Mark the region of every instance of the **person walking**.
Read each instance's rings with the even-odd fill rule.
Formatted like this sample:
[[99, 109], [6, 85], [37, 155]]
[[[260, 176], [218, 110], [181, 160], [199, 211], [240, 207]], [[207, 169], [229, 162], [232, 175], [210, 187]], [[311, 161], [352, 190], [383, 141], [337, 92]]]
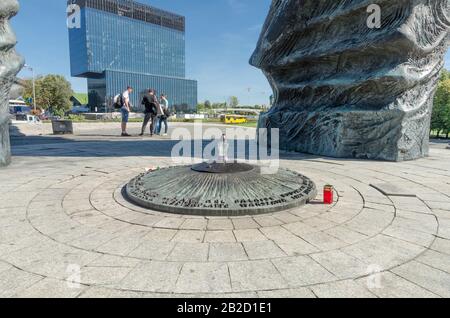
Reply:
[[150, 136], [153, 136], [154, 131], [155, 127], [154, 127], [157, 114], [157, 109], [158, 101], [156, 97], [155, 92], [153, 89], [149, 89], [148, 92], [143, 98], [142, 104], [146, 107], [144, 113], [145, 115], [140, 136], [143, 136], [146, 128], [149, 122], [150, 122]]
[[164, 123], [165, 129], [163, 136], [167, 136], [168, 128], [168, 119], [170, 116], [169, 106], [169, 102], [166, 95], [165, 94], [161, 94], [160, 98], [161, 110], [162, 114], [159, 120], [158, 134], [161, 134], [162, 126], [163, 122]]
[[[158, 101], [157, 106], [157, 116], [155, 119], [155, 121], [154, 134], [159, 135], [160, 130], [161, 118], [164, 114], [163, 109], [161, 105], [160, 101]], [[156, 98], [156, 95], [155, 96]]]
[[131, 112], [130, 95], [133, 91], [133, 88], [129, 85], [126, 90], [122, 93], [121, 97], [122, 101], [121, 100], [122, 105], [121, 109], [122, 119], [121, 126], [122, 132], [121, 136], [124, 137], [128, 137], [132, 136], [127, 133], [127, 125], [129, 118], [129, 113]]

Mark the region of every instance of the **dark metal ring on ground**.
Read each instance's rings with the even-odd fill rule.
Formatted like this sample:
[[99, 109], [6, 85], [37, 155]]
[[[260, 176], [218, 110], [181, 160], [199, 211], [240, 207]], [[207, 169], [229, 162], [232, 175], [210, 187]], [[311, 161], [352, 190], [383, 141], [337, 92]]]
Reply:
[[276, 174], [265, 174], [261, 173], [261, 167], [237, 163], [229, 163], [225, 164], [203, 164], [195, 166], [176, 166], [142, 174], [131, 180], [126, 187], [127, 199], [140, 206], [157, 211], [188, 215], [217, 216], [232, 216], [251, 215], [276, 212], [289, 209], [303, 205], [316, 197], [317, 191], [315, 184], [308, 177], [293, 171], [280, 168]]

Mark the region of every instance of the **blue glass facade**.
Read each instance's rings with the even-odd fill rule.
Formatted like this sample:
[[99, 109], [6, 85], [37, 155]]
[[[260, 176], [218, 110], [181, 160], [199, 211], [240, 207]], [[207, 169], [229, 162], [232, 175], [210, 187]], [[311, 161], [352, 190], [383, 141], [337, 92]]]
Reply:
[[103, 109], [111, 107], [112, 97], [125, 90], [128, 85], [132, 86], [136, 89], [131, 99], [135, 108], [140, 108], [141, 96], [146, 89], [153, 88], [159, 93], [167, 94], [172, 105], [176, 108], [184, 111], [195, 109], [197, 102], [197, 81], [185, 79], [185, 50], [184, 17], [127, 0], [69, 0], [69, 3], [79, 4], [81, 11], [81, 28], [69, 28], [69, 33], [71, 68], [71, 75], [77, 77], [84, 77], [88, 79], [89, 104]]

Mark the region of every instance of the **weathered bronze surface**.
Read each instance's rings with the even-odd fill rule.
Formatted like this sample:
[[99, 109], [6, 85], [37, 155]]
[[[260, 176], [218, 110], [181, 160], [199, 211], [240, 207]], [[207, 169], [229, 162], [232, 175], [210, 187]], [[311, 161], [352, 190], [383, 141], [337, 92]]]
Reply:
[[9, 110], [9, 95], [12, 84], [15, 82], [15, 77], [22, 67], [24, 62], [22, 58], [16, 54], [15, 50], [16, 38], [9, 24], [9, 19], [15, 15], [18, 11], [19, 7], [17, 0], [1, 0], [0, 5], [0, 166], [6, 165], [10, 163], [11, 157], [9, 131], [9, 123], [10, 119]]
[[[271, 110], [260, 117], [259, 128], [280, 128], [280, 148], [290, 150], [328, 156], [397, 161], [414, 159], [427, 156], [429, 147], [429, 129], [433, 98], [449, 42], [450, 16], [450, 1], [446, 0], [278, 0], [274, 0], [261, 34], [259, 42], [250, 63], [264, 71], [274, 91], [275, 103]], [[376, 19], [377, 7], [381, 24], [372, 26], [372, 13]]]
[[302, 205], [315, 198], [317, 193], [315, 184], [308, 178], [291, 170], [281, 169], [275, 174], [261, 174], [261, 167], [245, 164], [231, 163], [225, 164], [221, 163], [209, 164], [205, 163], [194, 167], [188, 166], [171, 167], [143, 174], [130, 181], [126, 188], [127, 197], [133, 202], [146, 208], [158, 211], [181, 214], [215, 216], [227, 216], [250, 215], [274, 212], [296, 207]]

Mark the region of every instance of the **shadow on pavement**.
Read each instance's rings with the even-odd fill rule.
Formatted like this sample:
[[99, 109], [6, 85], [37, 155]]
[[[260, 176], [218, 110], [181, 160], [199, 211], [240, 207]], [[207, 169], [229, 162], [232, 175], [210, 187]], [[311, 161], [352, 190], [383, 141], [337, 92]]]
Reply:
[[[125, 157], [141, 156], [166, 157], [172, 156], [172, 149], [180, 142], [166, 138], [145, 136], [145, 137], [134, 136], [130, 138], [126, 138], [116, 135], [94, 134], [60, 135], [27, 136], [20, 132], [15, 126], [11, 126], [11, 138], [12, 152], [13, 156], [21, 157]], [[297, 160], [320, 161], [320, 162], [340, 166], [349, 161], [359, 161], [366, 162], [369, 160], [346, 159], [321, 156], [292, 152], [288, 152], [280, 151], [280, 159], [291, 160]], [[199, 157], [199, 153], [203, 153], [206, 147], [211, 144], [211, 140], [192, 140], [190, 144], [190, 153], [182, 154], [183, 156], [194, 157]], [[229, 158], [235, 158], [239, 160], [249, 160], [250, 142], [255, 142], [247, 140], [245, 143], [245, 153], [238, 151], [237, 143], [235, 143], [234, 152], [234, 157], [229, 153]], [[441, 145], [448, 144], [449, 140], [433, 139], [430, 144]], [[201, 151], [194, 152], [198, 144]]]
[[[11, 139], [12, 150], [13, 156], [74, 157], [118, 157], [149, 156], [170, 157], [173, 149], [181, 141], [167, 139], [163, 139], [159, 137], [139, 137], [135, 136], [128, 138], [116, 136], [95, 135], [59, 136], [35, 136], [13, 135]], [[199, 153], [203, 153], [211, 143], [211, 140], [193, 140], [184, 147], [184, 151], [179, 152], [182, 156], [198, 157]], [[249, 159], [250, 141], [246, 140], [244, 148], [246, 153], [239, 153], [237, 143], [235, 145], [234, 157], [240, 159]], [[232, 157], [230, 153], [228, 157]]]

